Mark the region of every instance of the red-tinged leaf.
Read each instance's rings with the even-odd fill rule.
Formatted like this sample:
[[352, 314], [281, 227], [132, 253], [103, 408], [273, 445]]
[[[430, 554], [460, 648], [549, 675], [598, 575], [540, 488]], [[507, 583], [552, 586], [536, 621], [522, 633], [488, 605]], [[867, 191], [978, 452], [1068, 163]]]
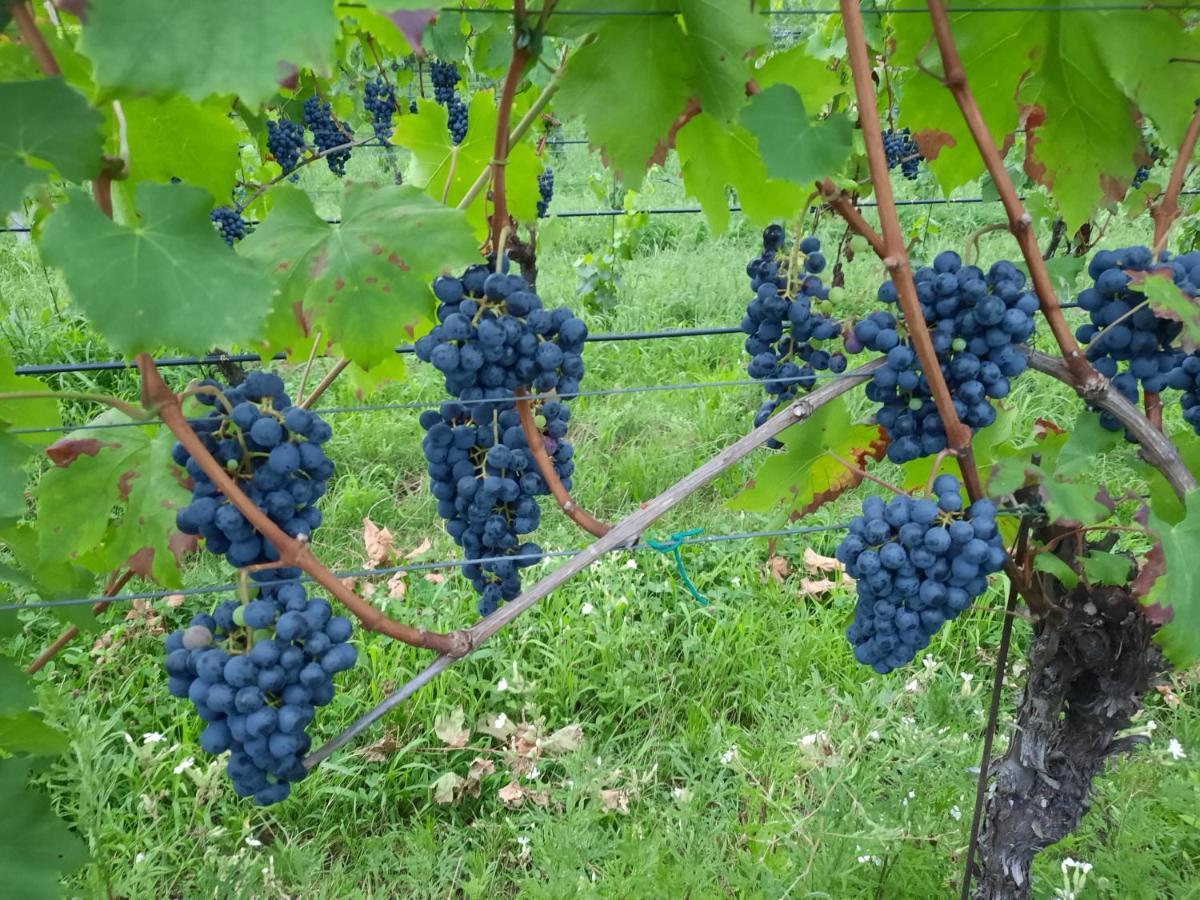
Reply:
[[1033, 434], [1035, 438], [1039, 440], [1051, 434], [1058, 435], [1066, 434], [1066, 431], [1054, 422], [1046, 418], [1038, 417], [1034, 423]]
[[1165, 558], [1161, 542], [1156, 542], [1146, 556], [1137, 574], [1130, 585], [1131, 592], [1138, 598], [1143, 598], [1148, 595], [1155, 582], [1166, 571]]
[[955, 147], [957, 142], [953, 135], [946, 132], [934, 129], [922, 129], [912, 134], [913, 139], [917, 146], [921, 156], [926, 160], [931, 161], [936, 160], [943, 147]]
[[96, 456], [103, 447], [116, 447], [120, 445], [109, 443], [105, 443], [96, 438], [81, 438], [65, 437], [56, 441], [47, 447], [45, 452], [56, 467], [67, 467], [81, 455]]
[[385, 17], [391, 21], [404, 36], [413, 52], [418, 58], [422, 58], [426, 55], [422, 45], [425, 28], [437, 18], [438, 9], [434, 8], [412, 10], [397, 10], [384, 13]]

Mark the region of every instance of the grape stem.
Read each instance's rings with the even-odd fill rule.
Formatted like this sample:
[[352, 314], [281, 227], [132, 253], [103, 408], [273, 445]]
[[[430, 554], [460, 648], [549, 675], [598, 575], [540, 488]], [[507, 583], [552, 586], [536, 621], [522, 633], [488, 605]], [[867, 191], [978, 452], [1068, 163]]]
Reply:
[[1200, 100], [1198, 100], [1170, 175], [1166, 189], [1151, 211], [1151, 216], [1154, 222], [1153, 254], [1156, 258], [1160, 252], [1165, 249], [1171, 228], [1180, 214], [1178, 203], [1178, 197], [1183, 185], [1185, 173], [1194, 151], [1200, 131]]
[[276, 548], [282, 565], [299, 567], [346, 607], [364, 627], [410, 645], [434, 650], [455, 657], [465, 654], [470, 648], [468, 635], [462, 631], [446, 634], [417, 629], [394, 621], [366, 602], [317, 560], [307, 542], [292, 538], [251, 501], [200, 441], [183, 414], [179, 398], [167, 387], [149, 354], [141, 353], [136, 359], [142, 382], [143, 405], [158, 415], [184, 448], [227, 499], [240, 511], [259, 534]]
[[877, 255], [883, 258], [886, 254], [883, 238], [871, 228], [852, 201], [848, 193], [838, 189], [830, 179], [827, 178], [818, 183], [818, 188], [824, 201], [842, 218], [853, 231], [866, 240]]
[[827, 454], [851, 473], [859, 478], [868, 480], [900, 496], [909, 496], [905, 491], [865, 471], [832, 450], [826, 450]]
[[956, 411], [920, 307], [889, 179], [880, 123], [876, 114], [876, 99], [871, 67], [860, 9], [856, 0], [839, 0], [845, 27], [848, 54], [859, 112], [859, 122], [866, 145], [869, 169], [875, 192], [883, 240], [872, 244], [888, 271], [897, 293], [905, 324], [946, 433], [948, 447], [956, 454], [968, 493], [972, 500], [981, 499], [983, 492], [971, 449], [971, 430], [961, 422]]
[[39, 31], [30, 8], [23, 0], [17, 0], [10, 5], [11, 15], [16, 24], [22, 41], [30, 51], [43, 74], [48, 77], [60, 77], [62, 72], [51, 49]]
[[545, 449], [543, 437], [534, 420], [531, 407], [531, 399], [525, 388], [519, 388], [514, 392], [516, 399], [516, 405], [523, 433], [539, 472], [559, 506], [565, 514], [587, 532], [599, 538], [607, 534], [610, 528], [589, 514], [576, 503], [559, 478]]
[[1008, 217], [1009, 229], [1018, 243], [1030, 274], [1039, 304], [1071, 373], [1076, 386], [1090, 390], [1103, 379], [1081, 351], [1061, 310], [1032, 227], [1032, 218], [1024, 208], [971, 90], [953, 37], [944, 3], [940, 0], [927, 0], [934, 36], [941, 55], [943, 72], [940, 79], [953, 96], [971, 133], [978, 150], [996, 187]]
[[[79, 632], [79, 627], [72, 625], [64, 629], [56, 639], [24, 670], [27, 675], [35, 674], [56, 656]], [[119, 593], [132, 577], [134, 573], [132, 569], [128, 569], [123, 572], [115, 571], [110, 574], [104, 590], [104, 596], [111, 597]], [[110, 603], [106, 601], [101, 601], [93, 605], [92, 611], [95, 616], [109, 608]]]
[[[530, 56], [526, 49], [519, 45], [520, 29], [514, 29], [512, 57], [503, 84], [498, 104], [496, 129], [491, 170], [493, 212], [491, 220], [491, 242], [494, 252], [502, 245], [504, 230], [510, 225], [506, 193], [506, 171], [510, 142], [509, 132], [513, 102], [516, 90]], [[514, 15], [519, 19], [524, 18], [524, 2], [514, 2]]]
[[333, 383], [337, 378], [351, 363], [350, 359], [344, 358], [338, 361], [313, 389], [311, 393], [298, 404], [301, 408], [310, 409], [315, 402]]

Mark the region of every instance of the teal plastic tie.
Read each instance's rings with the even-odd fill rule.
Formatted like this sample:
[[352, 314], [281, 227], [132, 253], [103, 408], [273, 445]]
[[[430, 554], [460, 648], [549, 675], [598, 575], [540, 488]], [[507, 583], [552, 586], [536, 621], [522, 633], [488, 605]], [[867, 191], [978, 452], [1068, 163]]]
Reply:
[[709, 605], [709, 600], [702, 595], [693, 583], [687, 573], [681, 554], [681, 549], [686, 539], [703, 533], [704, 528], [696, 528], [690, 530], [673, 533], [669, 541], [659, 541], [647, 539], [646, 544], [652, 548], [664, 554], [673, 556], [678, 574], [687, 590], [696, 601], [702, 605]]

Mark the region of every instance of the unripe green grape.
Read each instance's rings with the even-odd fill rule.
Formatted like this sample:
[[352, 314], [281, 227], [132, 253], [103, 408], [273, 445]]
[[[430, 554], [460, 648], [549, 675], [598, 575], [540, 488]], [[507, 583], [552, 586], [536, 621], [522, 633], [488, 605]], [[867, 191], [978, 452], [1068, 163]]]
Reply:
[[269, 639], [274, 636], [273, 630], [268, 628], [261, 628], [255, 630], [252, 634], [253, 641], [256, 643], [261, 640]]
[[958, 338], [954, 338], [952, 342], [952, 349], [959, 353], [967, 348], [967, 342], [960, 337]]
[[547, 423], [545, 416], [539, 413], [534, 417], [534, 421], [537, 427], [540, 429], [545, 427]]
[[817, 305], [818, 312], [827, 316], [833, 312], [834, 306], [830, 300], [822, 300]]
[[850, 247], [853, 252], [858, 253], [866, 252], [869, 248], [869, 243], [863, 236], [855, 234], [850, 240]]
[[909, 410], [916, 411], [920, 410], [924, 403], [919, 399], [914, 397], [909, 400], [908, 404]]
[[233, 472], [237, 470], [240, 464], [239, 461], [232, 459], [228, 459], [225, 463], [225, 469], [229, 472]]
[[244, 610], [244, 606], [239, 605], [234, 610], [232, 616], [234, 623], [238, 626], [245, 626]]
[[845, 297], [845, 292], [844, 288], [835, 286], [830, 288], [828, 292], [828, 300], [832, 303], [841, 303]]

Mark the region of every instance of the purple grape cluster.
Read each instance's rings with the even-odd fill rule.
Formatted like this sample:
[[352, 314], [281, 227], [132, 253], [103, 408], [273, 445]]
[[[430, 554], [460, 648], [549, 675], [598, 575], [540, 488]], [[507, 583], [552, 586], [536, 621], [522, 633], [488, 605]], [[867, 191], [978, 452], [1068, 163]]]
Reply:
[[886, 503], [879, 497], [868, 497], [834, 554], [856, 581], [857, 603], [854, 619], [846, 632], [857, 660], [883, 675], [910, 662], [946, 621], [955, 618], [986, 590], [989, 575], [1001, 570], [1007, 560], [995, 519], [998, 508], [991, 500], [976, 500], [965, 513], [958, 480], [950, 475], [940, 475], [933, 484], [936, 501], [899, 495]]
[[461, 77], [457, 66], [453, 63], [448, 63], [437, 60], [433, 60], [430, 64], [430, 78], [433, 88], [435, 101], [444, 105], [448, 104], [455, 95], [455, 88]]
[[[1018, 346], [1032, 334], [1038, 303], [1036, 296], [1025, 289], [1025, 275], [1008, 261], [995, 262], [986, 275], [976, 266], [965, 266], [956, 252], [946, 251], [937, 255], [932, 266], [919, 268], [914, 277], [920, 307], [959, 419], [975, 431], [993, 423], [997, 414], [990, 401], [1008, 396], [1011, 380], [1025, 370], [1028, 362]], [[931, 389], [908, 338], [901, 335], [897, 317], [888, 311], [877, 311], [855, 324], [852, 334], [864, 347], [886, 355], [887, 364], [876, 371], [866, 389], [868, 398], [882, 406], [875, 416], [890, 438], [887, 454], [893, 462], [902, 463], [939, 452], [947, 446], [945, 428], [933, 402]], [[878, 299], [893, 306], [898, 302], [895, 287], [890, 280], [879, 288]]]
[[[350, 620], [334, 614], [325, 599], [309, 598], [298, 580], [260, 586], [255, 597], [244, 604], [236, 600], [220, 603], [211, 615], [203, 612], [193, 617], [188, 627], [168, 634], [164, 643], [168, 689], [173, 696], [189, 698], [201, 720], [207, 723], [198, 740], [203, 750], [214, 755], [230, 751], [226, 769], [239, 796], [251, 796], [262, 806], [282, 801], [290, 794], [291, 784], [306, 777], [303, 759], [312, 744], [306, 730], [318, 708], [330, 702], [334, 695], [333, 675], [355, 666], [358, 652], [348, 642], [353, 631]], [[268, 573], [277, 580], [284, 569]]]
[[366, 82], [364, 89], [364, 108], [371, 116], [373, 129], [376, 139], [386, 144], [391, 138], [393, 131], [392, 119], [397, 110], [397, 105], [393, 86], [380, 78]]
[[450, 98], [446, 105], [448, 116], [448, 130], [453, 144], [457, 145], [462, 143], [468, 133], [468, 106], [455, 95]]
[[[200, 440], [261, 511], [292, 537], [308, 537], [321, 521], [321, 514], [314, 504], [324, 495], [334, 467], [320, 446], [331, 437], [331, 429], [317, 414], [292, 405], [281, 379], [272, 373], [254, 371], [238, 387], [224, 388], [215, 382], [205, 382], [212, 391], [195, 395], [199, 401], [213, 408], [207, 416], [189, 421]], [[174, 461], [185, 468], [193, 483], [191, 502], [177, 513], [177, 526], [183, 534], [204, 536], [206, 549], [224, 556], [231, 565], [237, 568], [279, 560], [276, 548], [262, 537], [239, 510], [229, 502], [181, 444], [173, 448]]]
[[537, 182], [539, 193], [539, 199], [537, 203], [537, 218], [543, 218], [547, 216], [549, 206], [553, 198], [554, 180], [554, 174], [552, 169], [546, 168], [537, 176]]
[[915, 180], [918, 176], [922, 157], [918, 146], [912, 137], [909, 128], [898, 130], [888, 130], [883, 133], [883, 143], [888, 170], [899, 166], [904, 177], [909, 180]]
[[336, 147], [341, 147], [353, 141], [354, 137], [352, 130], [333, 116], [329, 101], [322, 101], [316, 96], [311, 96], [303, 103], [303, 122], [312, 133], [318, 152], [328, 154], [324, 157], [330, 171], [339, 176], [344, 175], [346, 163], [351, 157], [350, 147], [326, 153]]
[[297, 166], [301, 156], [307, 147], [305, 139], [303, 126], [287, 118], [282, 118], [278, 121], [267, 121], [267, 144], [268, 150], [285, 174], [293, 171]]
[[[746, 371], [752, 378], [762, 381], [768, 396], [756, 413], [753, 425], [760, 426], [781, 406], [815, 385], [818, 371], [841, 373], [847, 369], [846, 355], [839, 350], [822, 348], [818, 343], [841, 337], [842, 325], [820, 309], [829, 307], [829, 293], [819, 276], [827, 264], [817, 237], [807, 237], [800, 241], [795, 253], [785, 250], [785, 231], [780, 225], [770, 225], [763, 232], [763, 252], [749, 261], [746, 269], [754, 295], [739, 326], [747, 336], [743, 346], [751, 359]], [[771, 441], [770, 446], [779, 447], [779, 442]]]
[[244, 238], [250, 229], [249, 223], [241, 216], [240, 211], [230, 206], [223, 206], [211, 210], [210, 219], [218, 232], [231, 248], [235, 242]]

